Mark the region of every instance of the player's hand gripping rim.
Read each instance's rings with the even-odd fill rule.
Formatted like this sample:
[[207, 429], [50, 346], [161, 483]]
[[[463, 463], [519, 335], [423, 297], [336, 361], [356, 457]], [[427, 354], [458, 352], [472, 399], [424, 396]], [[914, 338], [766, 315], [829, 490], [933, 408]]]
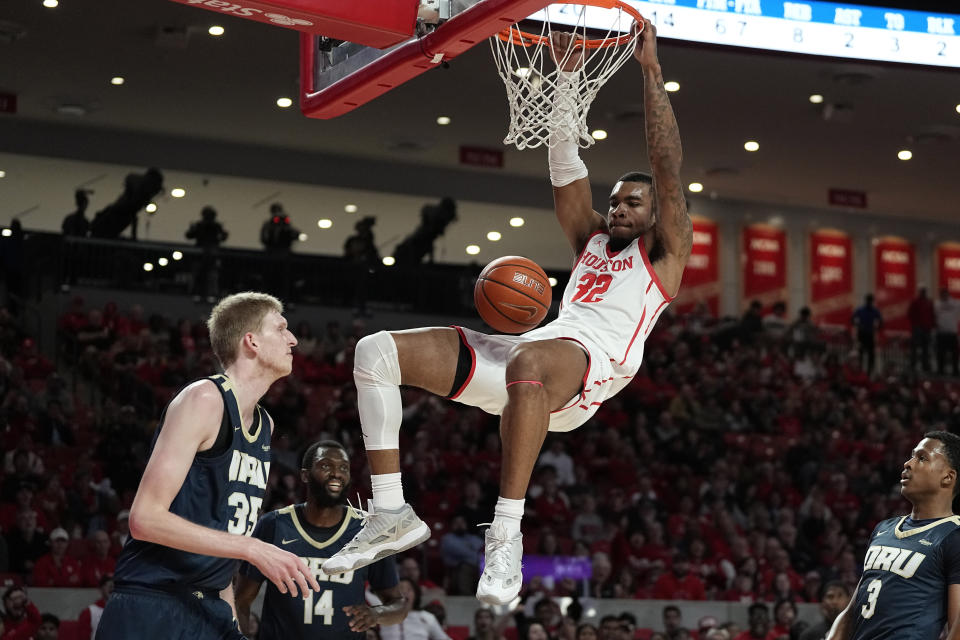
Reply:
[[257, 544], [254, 550], [254, 557], [250, 560], [266, 578], [272, 582], [281, 593], [289, 593], [292, 597], [305, 596], [309, 590], [319, 591], [320, 587], [315, 577], [302, 559], [294, 554], [268, 543], [256, 540]]

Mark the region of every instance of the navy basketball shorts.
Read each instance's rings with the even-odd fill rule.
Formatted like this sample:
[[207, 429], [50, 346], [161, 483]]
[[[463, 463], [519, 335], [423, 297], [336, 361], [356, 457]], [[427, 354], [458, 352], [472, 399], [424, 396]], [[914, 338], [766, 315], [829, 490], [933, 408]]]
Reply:
[[123, 586], [114, 591], [107, 603], [97, 629], [96, 640], [246, 640], [240, 631], [230, 605], [215, 592], [189, 592], [175, 593], [129, 586]]

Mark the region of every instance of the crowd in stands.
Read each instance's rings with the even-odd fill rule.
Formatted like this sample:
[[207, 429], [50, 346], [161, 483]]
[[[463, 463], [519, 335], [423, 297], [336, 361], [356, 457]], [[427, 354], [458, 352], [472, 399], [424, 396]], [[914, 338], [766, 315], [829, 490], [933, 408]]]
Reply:
[[[850, 336], [827, 341], [804, 313], [795, 321], [749, 312], [741, 322], [718, 323], [701, 309], [685, 316], [664, 315], [646, 343], [645, 363], [633, 382], [574, 434], [550, 435], [531, 483], [524, 520], [525, 555], [581, 557], [590, 563], [593, 577], [581, 581], [535, 577], [524, 590], [525, 603], [554, 597], [725, 601], [764, 604], [767, 633], [729, 638], [789, 637], [791, 602], [819, 602], [827, 583], [854, 587], [865, 543], [876, 522], [906, 509], [899, 495], [899, 469], [925, 430], [960, 428], [960, 387], [953, 379], [920, 377], [904, 362], [881, 362], [872, 376], [863, 369]], [[111, 305], [90, 309], [77, 297], [59, 319], [56, 351], [46, 354], [0, 309], [0, 422], [4, 451], [0, 489], [0, 572], [8, 582], [40, 586], [109, 588], [115, 558], [128, 534], [127, 515], [162, 407], [184, 383], [217, 371], [203, 323]], [[433, 539], [401, 560], [401, 573], [414, 576], [426, 594], [472, 595], [482, 548], [480, 523], [489, 521], [497, 495], [500, 459], [497, 417], [406, 388], [401, 446], [405, 495], [434, 530]], [[334, 437], [353, 451], [354, 492], [366, 493], [369, 486], [352, 378], [353, 347], [367, 328], [360, 322], [347, 326], [299, 322], [293, 374], [274, 385], [262, 402], [275, 419], [274, 458], [265, 510], [301, 500], [297, 470], [301, 451], [313, 441]], [[530, 615], [519, 627], [522, 637], [615, 638], [630, 621], [603, 622], [591, 637], [569, 614], [542, 621], [540, 637]], [[39, 617], [4, 598], [5, 621], [12, 611], [40, 626]], [[696, 627], [688, 637], [666, 628], [668, 638], [696, 637]]]

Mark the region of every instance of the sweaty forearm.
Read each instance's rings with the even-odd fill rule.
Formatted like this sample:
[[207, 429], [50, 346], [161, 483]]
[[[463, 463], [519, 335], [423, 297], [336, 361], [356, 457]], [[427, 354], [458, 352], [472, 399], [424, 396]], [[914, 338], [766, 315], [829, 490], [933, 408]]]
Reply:
[[208, 528], [191, 522], [164, 509], [138, 510], [135, 505], [130, 517], [131, 534], [137, 539], [189, 552], [211, 556], [247, 560], [251, 542], [250, 538]]
[[643, 67], [646, 138], [650, 162], [655, 174], [669, 173], [678, 175], [682, 160], [682, 149], [678, 125], [664, 85], [661, 69], [659, 65]]

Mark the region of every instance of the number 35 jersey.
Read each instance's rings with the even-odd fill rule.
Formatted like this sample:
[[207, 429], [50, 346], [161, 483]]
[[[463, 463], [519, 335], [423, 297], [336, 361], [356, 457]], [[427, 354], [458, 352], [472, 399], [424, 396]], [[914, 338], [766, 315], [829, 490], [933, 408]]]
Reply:
[[618, 252], [613, 252], [609, 247], [609, 235], [599, 230], [591, 236], [577, 259], [564, 293], [558, 318], [543, 327], [524, 334], [527, 338], [544, 339], [559, 336], [582, 337], [605, 352], [611, 361], [615, 376], [626, 384], [640, 367], [644, 350], [644, 342], [660, 315], [672, 299], [661, 283], [650, 262], [640, 237]]
[[947, 585], [960, 584], [960, 517], [952, 516], [945, 518], [915, 521], [905, 515], [883, 521], [875, 529], [865, 556], [863, 573], [851, 612], [853, 619], [852, 640], [937, 640], [947, 620]]
[[[345, 606], [366, 604], [365, 593], [367, 581], [375, 593], [396, 586], [399, 582], [394, 558], [388, 557], [355, 571], [328, 576], [319, 569], [322, 562], [337, 552], [354, 537], [362, 525], [351, 508], [345, 507], [342, 521], [330, 529], [315, 527], [305, 519], [304, 506], [300, 504], [269, 512], [262, 517], [253, 534], [257, 538], [300, 556], [315, 575], [321, 587], [319, 592], [308, 591], [305, 597], [282, 594], [271, 581], [267, 583], [258, 638], [262, 640], [303, 640], [321, 638], [362, 639], [364, 634], [350, 631], [349, 618], [343, 610]], [[256, 567], [248, 563], [242, 563], [240, 573], [258, 582], [262, 582], [266, 579]]]
[[[270, 420], [265, 410], [257, 405], [249, 433], [242, 423], [238, 405], [230, 379], [220, 374], [207, 378], [217, 385], [224, 403], [221, 433], [211, 450], [197, 452], [184, 480], [170, 507], [170, 512], [201, 526], [238, 535], [251, 535], [258, 518], [269, 472], [271, 433]], [[115, 578], [118, 583], [132, 583], [162, 587], [178, 585], [205, 590], [222, 590], [230, 583], [240, 561], [234, 559], [200, 555], [130, 537], [118, 558]], [[166, 408], [151, 443], [151, 451], [162, 429], [166, 415]]]

